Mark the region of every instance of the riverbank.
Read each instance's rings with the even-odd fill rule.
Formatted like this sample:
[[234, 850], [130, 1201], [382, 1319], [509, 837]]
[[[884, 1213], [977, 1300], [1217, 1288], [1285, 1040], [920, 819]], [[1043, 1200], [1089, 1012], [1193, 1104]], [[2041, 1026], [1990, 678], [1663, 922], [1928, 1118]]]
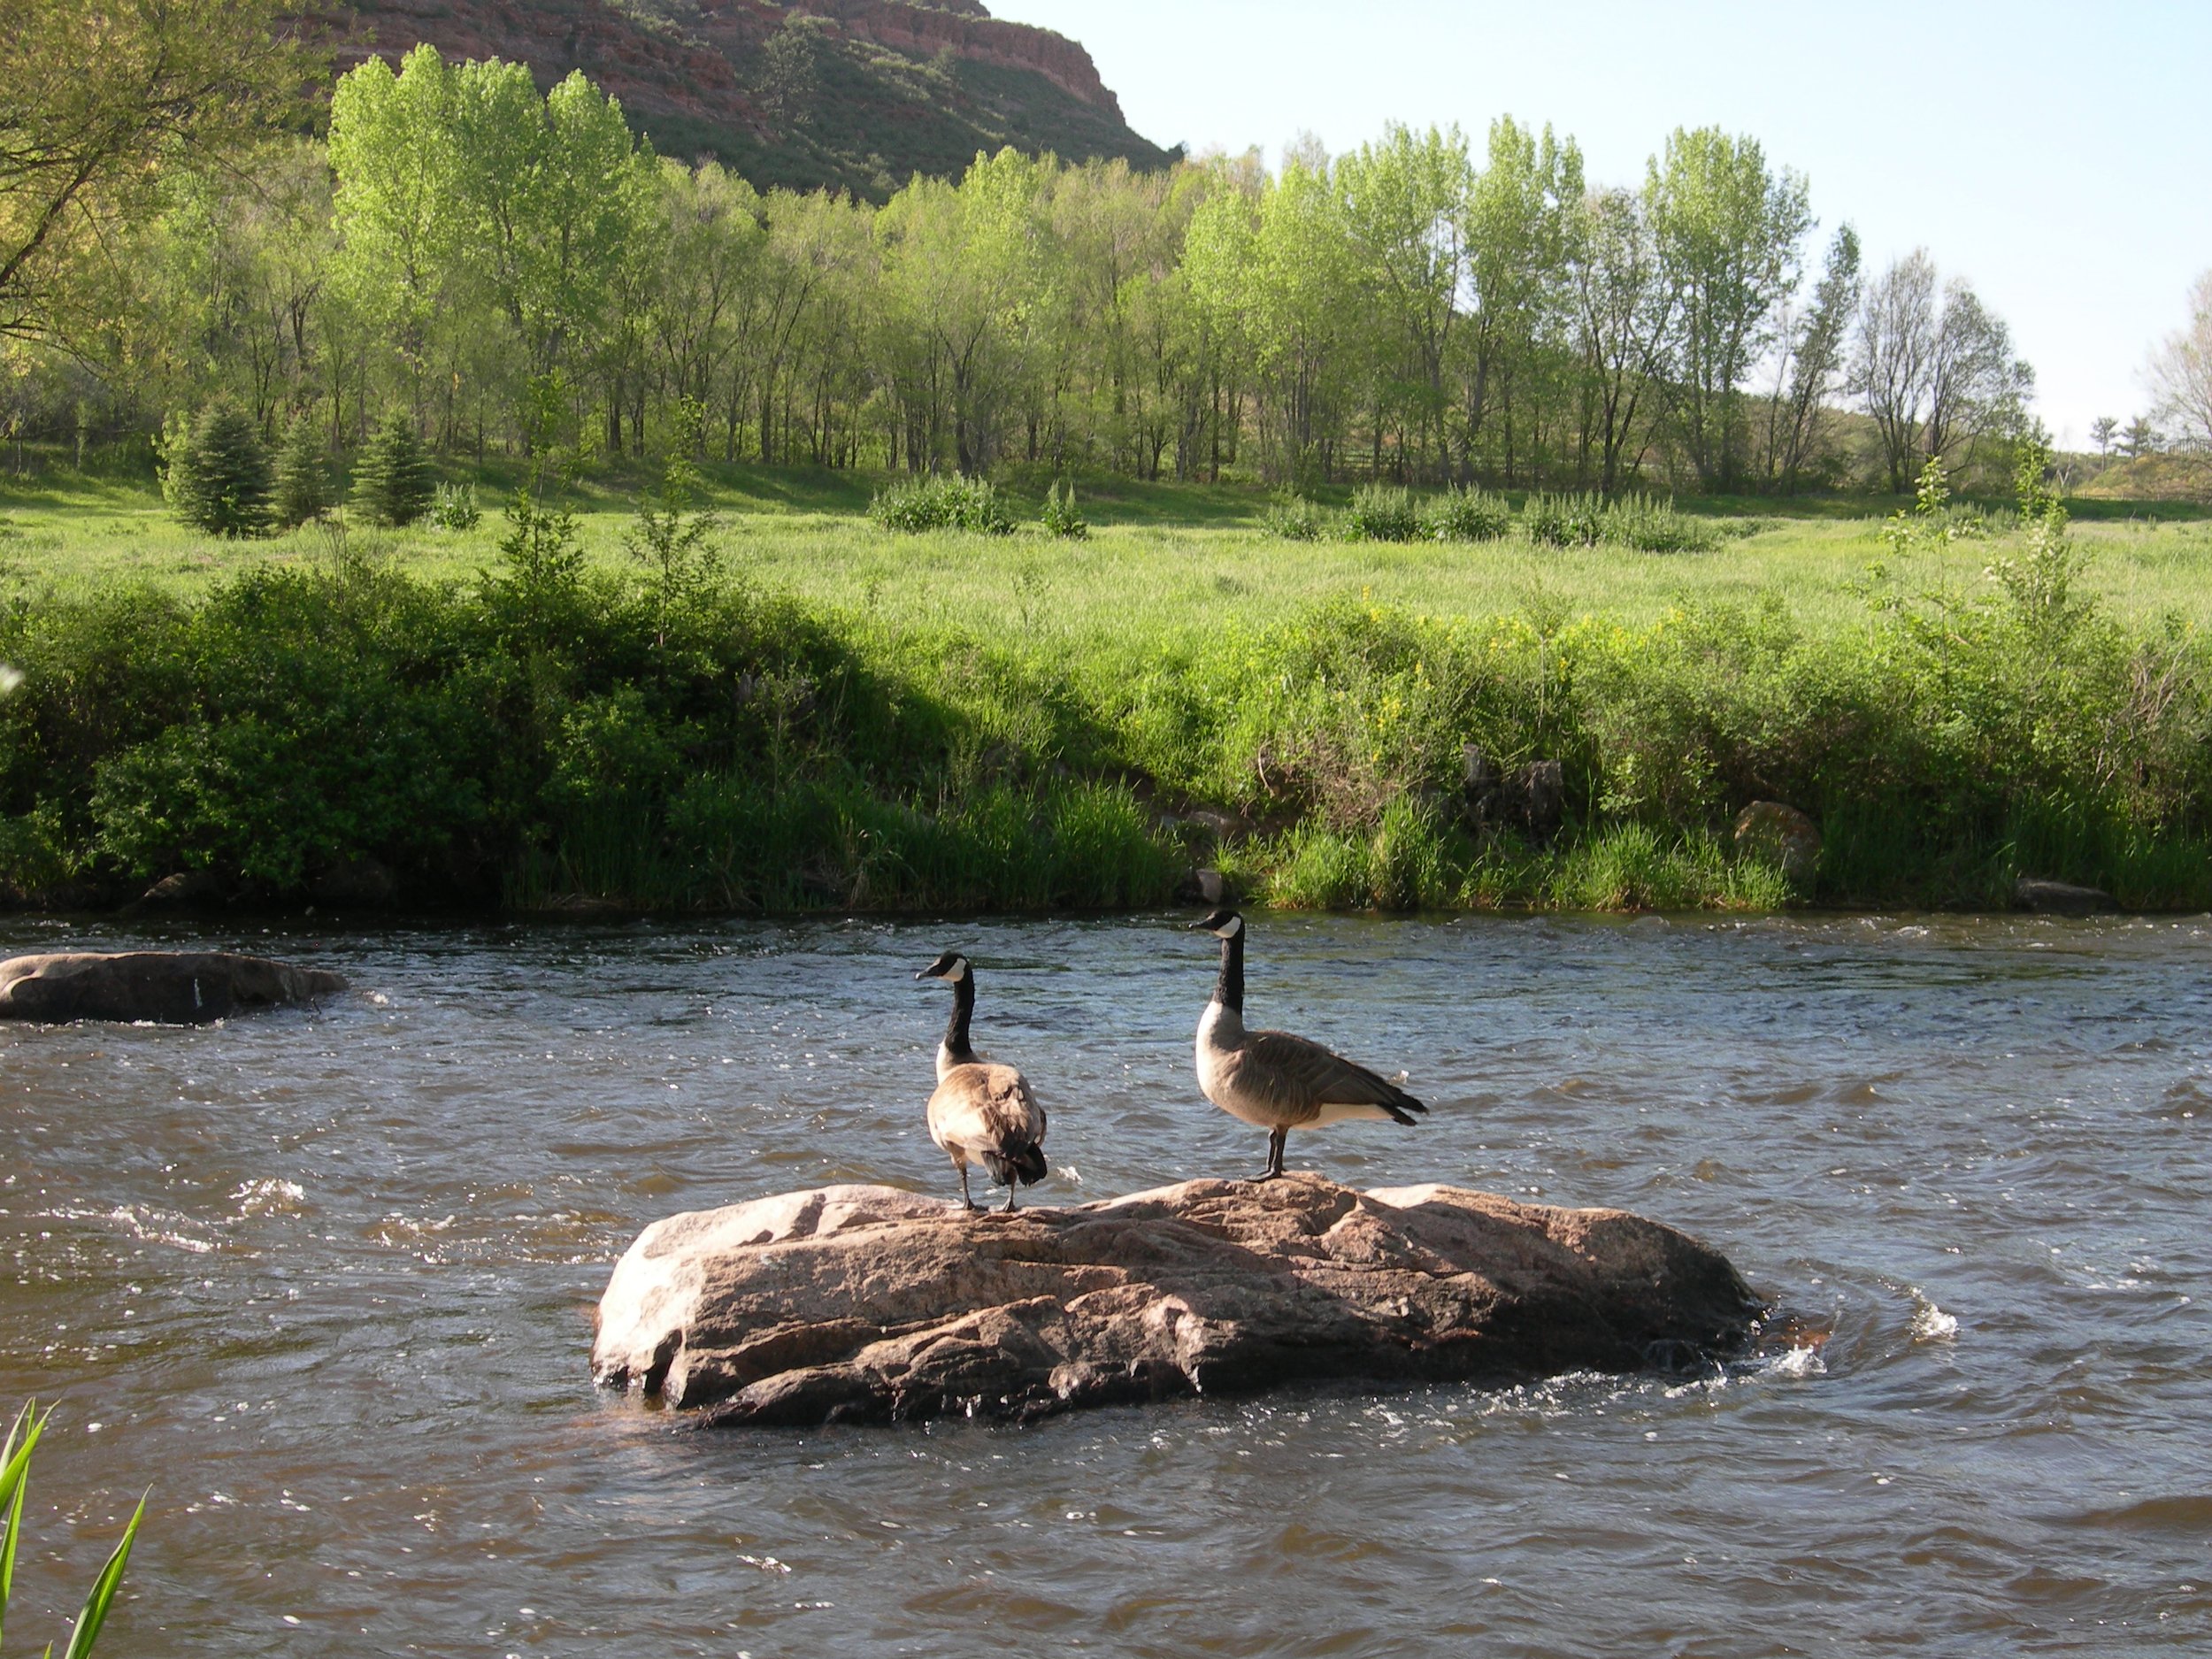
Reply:
[[[1287, 543], [1236, 521], [1228, 492], [1195, 492], [1180, 524], [1164, 489], [1087, 541], [889, 534], [801, 495], [791, 502], [726, 521], [720, 567], [653, 574], [619, 550], [627, 507], [537, 520], [530, 536], [495, 511], [475, 531], [195, 542], [192, 570], [70, 560], [129, 538], [15, 500], [7, 509], [13, 595], [0, 622], [0, 657], [27, 676], [0, 710], [0, 884], [19, 905], [101, 906], [134, 901], [154, 884], [212, 903], [726, 911], [1114, 909], [1167, 902], [1201, 864], [1218, 867], [1262, 903], [1307, 908], [1769, 909], [1789, 903], [2001, 908], [2022, 875], [2085, 882], [2139, 910], [2212, 906], [2212, 663], [2203, 645], [2212, 534], [2200, 521], [2083, 526], [2072, 587], [2023, 579], [2028, 541], [1998, 520], [1970, 536], [1886, 548], [1877, 518], [1722, 519], [1709, 554], [1540, 550], [1527, 544]], [[1733, 847], [1729, 826], [1756, 798], [1795, 805], [1823, 831], [1817, 864], [1793, 876]], [[1557, 762], [1556, 815], [1513, 781]]]

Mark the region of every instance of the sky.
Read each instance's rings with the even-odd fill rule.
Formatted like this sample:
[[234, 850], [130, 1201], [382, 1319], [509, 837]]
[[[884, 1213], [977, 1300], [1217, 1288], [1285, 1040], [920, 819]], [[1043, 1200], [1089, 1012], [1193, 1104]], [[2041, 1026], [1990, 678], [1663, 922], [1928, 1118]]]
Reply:
[[1675, 127], [1715, 125], [1759, 139], [1770, 162], [1806, 174], [1819, 226], [1807, 255], [1815, 268], [1828, 234], [1847, 219], [1859, 230], [1870, 273], [1924, 246], [1945, 276], [1962, 276], [2011, 328], [2016, 348], [2038, 372], [2037, 409], [2064, 445], [2086, 448], [2093, 419], [2148, 412], [2144, 366], [2154, 345], [2184, 323], [2188, 287], [2212, 262], [2212, 0], [1858, 0], [1815, 7], [1781, 0], [986, 0], [996, 16], [1054, 28], [1087, 46], [1134, 130], [1160, 143], [1239, 151], [1258, 145], [1272, 165], [1302, 131], [1316, 134], [1333, 154], [1378, 137], [1388, 122], [1462, 127], [1479, 153], [1491, 119], [1504, 113], [1578, 138], [1592, 184], [1640, 184], [1646, 162]]

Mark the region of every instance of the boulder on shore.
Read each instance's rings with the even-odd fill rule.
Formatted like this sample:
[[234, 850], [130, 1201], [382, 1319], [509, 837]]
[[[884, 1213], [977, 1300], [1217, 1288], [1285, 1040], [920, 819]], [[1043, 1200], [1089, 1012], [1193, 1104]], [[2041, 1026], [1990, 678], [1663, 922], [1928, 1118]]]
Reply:
[[1756, 799], [1744, 807], [1733, 822], [1732, 839], [1739, 855], [1755, 858], [1777, 867], [1787, 879], [1796, 882], [1809, 881], [1817, 871], [1822, 846], [1821, 833], [1804, 811], [1783, 803]]
[[1268, 1183], [1198, 1180], [1078, 1207], [972, 1216], [946, 1202], [879, 1186], [835, 1186], [667, 1217], [645, 1229], [615, 1268], [599, 1307], [591, 1367], [596, 1382], [655, 1394], [671, 1406], [709, 1407], [707, 1423], [801, 1425], [962, 1415], [1026, 1419], [1079, 1407], [1257, 1390], [1302, 1379], [1452, 1380], [1694, 1367], [1743, 1341], [1760, 1310], [1727, 1260], [1685, 1234], [1618, 1210], [1562, 1210], [1440, 1185], [1360, 1192], [1307, 1174]]
[[144, 951], [120, 953], [67, 953], [21, 956], [0, 962], [0, 1018], [61, 1023], [82, 1019], [173, 1024], [204, 1024], [242, 1011], [308, 1001], [342, 991], [347, 982], [337, 973], [255, 956], [218, 952]]

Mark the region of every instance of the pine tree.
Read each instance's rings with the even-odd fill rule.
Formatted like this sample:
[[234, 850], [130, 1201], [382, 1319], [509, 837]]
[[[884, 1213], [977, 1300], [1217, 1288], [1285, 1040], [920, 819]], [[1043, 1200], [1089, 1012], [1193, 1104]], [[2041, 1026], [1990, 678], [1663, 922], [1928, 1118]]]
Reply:
[[219, 403], [206, 409], [171, 458], [166, 493], [180, 518], [208, 534], [231, 537], [264, 534], [270, 522], [271, 468], [257, 425], [233, 404]]
[[275, 464], [275, 518], [279, 528], [288, 528], [321, 518], [334, 503], [319, 426], [311, 412], [303, 412], [292, 421]]
[[354, 496], [371, 522], [395, 528], [413, 523], [426, 513], [435, 492], [430, 461], [409, 416], [396, 412], [381, 423], [364, 449], [355, 474]]

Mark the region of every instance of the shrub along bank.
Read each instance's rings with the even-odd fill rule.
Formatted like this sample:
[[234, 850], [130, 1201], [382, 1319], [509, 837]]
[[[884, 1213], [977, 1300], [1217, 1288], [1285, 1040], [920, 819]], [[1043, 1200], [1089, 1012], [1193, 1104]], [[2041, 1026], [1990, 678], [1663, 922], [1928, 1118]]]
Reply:
[[[1286, 621], [1074, 654], [957, 629], [918, 630], [820, 611], [670, 565], [611, 573], [565, 555], [557, 518], [520, 520], [499, 561], [472, 582], [428, 583], [360, 557], [241, 574], [194, 598], [131, 587], [79, 600], [17, 600], [0, 619], [0, 657], [25, 676], [0, 707], [0, 886], [19, 902], [56, 905], [124, 901], [173, 873], [242, 900], [534, 907], [583, 901], [679, 910], [1118, 908], [1165, 902], [1194, 863], [1218, 863], [1264, 899], [1310, 906], [2001, 903], [2019, 873], [2089, 882], [2146, 908], [2212, 905], [2212, 662], [2185, 629], [2129, 630], [2074, 596], [2062, 525], [1970, 589], [1909, 592], [1875, 580], [1860, 625], [1808, 634], [1778, 607], [1679, 610], [1645, 627], [1543, 614], [1448, 622], [1378, 605], [1325, 604]], [[1560, 762], [1566, 811], [1555, 836], [1476, 813], [1463, 787], [1471, 744], [1495, 768]], [[1818, 871], [1793, 887], [1725, 841], [1734, 812], [1755, 797], [1795, 803], [1825, 832]]]

